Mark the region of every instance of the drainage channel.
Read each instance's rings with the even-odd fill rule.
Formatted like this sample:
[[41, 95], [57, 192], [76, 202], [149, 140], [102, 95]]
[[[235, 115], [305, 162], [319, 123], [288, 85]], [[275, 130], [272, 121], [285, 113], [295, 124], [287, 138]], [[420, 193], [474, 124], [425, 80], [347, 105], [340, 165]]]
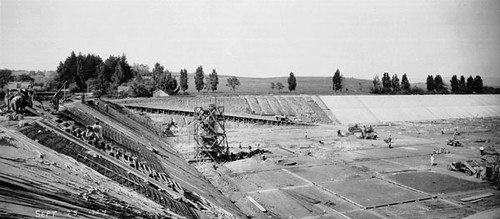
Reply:
[[[232, 115], [224, 114], [226, 121], [230, 121], [244, 123], [250, 123], [270, 125], [285, 126], [313, 126], [314, 124], [305, 123], [303, 122], [281, 121], [270, 119], [254, 117], [236, 115]], [[185, 116], [194, 117], [195, 115], [194, 111], [182, 110], [176, 110], [157, 107], [149, 107], [125, 104], [121, 106], [123, 106], [129, 109], [134, 110], [139, 112], [143, 112], [157, 114], [178, 115]]]

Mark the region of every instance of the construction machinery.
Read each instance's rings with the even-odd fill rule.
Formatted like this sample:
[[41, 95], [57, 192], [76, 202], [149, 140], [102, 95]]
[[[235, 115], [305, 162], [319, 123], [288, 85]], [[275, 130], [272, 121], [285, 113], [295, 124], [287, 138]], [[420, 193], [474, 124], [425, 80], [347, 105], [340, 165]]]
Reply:
[[484, 147], [480, 147], [480, 154], [481, 156], [486, 155], [498, 155], [496, 156], [500, 155], [494, 148], [491, 144], [490, 146], [489, 146], [485, 149]]
[[350, 134], [361, 133], [361, 134], [359, 137], [359, 138], [364, 139], [369, 139], [376, 140], [378, 137], [377, 133], [376, 133], [371, 125], [368, 127], [365, 126], [361, 127], [357, 124], [356, 125], [349, 127], [348, 130]]
[[360, 128], [358, 124], [353, 125], [355, 126], [348, 127], [348, 131], [351, 133], [362, 132], [361, 126]]
[[463, 145], [460, 141], [453, 139], [449, 139], [447, 145], [449, 145], [455, 147], [463, 147]]
[[448, 166], [448, 169], [451, 171], [464, 172], [466, 175], [471, 176], [477, 173], [478, 169], [482, 166], [479, 163], [473, 160], [469, 160], [461, 162], [459, 161], [455, 162], [451, 162]]
[[276, 115], [275, 117], [277, 121], [289, 122], [293, 122], [292, 121], [287, 115], [283, 114], [284, 115]]
[[500, 163], [498, 162], [493, 163], [485, 162], [485, 166], [484, 167], [485, 171], [484, 172], [481, 176], [481, 179], [493, 182], [497, 190], [500, 190]]

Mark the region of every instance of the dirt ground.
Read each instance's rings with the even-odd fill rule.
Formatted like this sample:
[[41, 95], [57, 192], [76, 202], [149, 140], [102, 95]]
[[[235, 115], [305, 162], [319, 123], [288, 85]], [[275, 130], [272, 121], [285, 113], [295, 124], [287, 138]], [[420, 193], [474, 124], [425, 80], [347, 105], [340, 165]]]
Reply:
[[[229, 124], [226, 130], [231, 152], [249, 151], [249, 147], [271, 151], [265, 154], [231, 162], [218, 164], [205, 162], [195, 164], [197, 168], [219, 189], [234, 202], [248, 216], [260, 218], [460, 218], [500, 207], [500, 191], [495, 189], [491, 183], [460, 172], [449, 171], [446, 166], [453, 161], [475, 160], [480, 161], [479, 147], [491, 146], [500, 152], [500, 118], [475, 118], [421, 122], [410, 122], [373, 125], [379, 136], [379, 140], [364, 140], [352, 135], [347, 137], [337, 137], [337, 130], [347, 131], [347, 126], [322, 125], [307, 127], [273, 127], [269, 126]], [[169, 138], [170, 142], [187, 157], [192, 156], [195, 143], [189, 140], [190, 133], [188, 127], [180, 127], [174, 131], [178, 136]], [[446, 145], [448, 139], [452, 138], [456, 128], [460, 135], [456, 138], [463, 143], [464, 147], [454, 147]], [[479, 199], [472, 202], [463, 202], [459, 199], [492, 192], [493, 196]], [[441, 147], [450, 150], [449, 154], [434, 154], [436, 166], [430, 165], [430, 155]], [[382, 139], [393, 138], [392, 150]], [[250, 199], [254, 200], [267, 211], [263, 212]]]
[[[192, 164], [223, 194], [216, 192], [218, 196], [229, 198], [246, 216], [257, 218], [459, 218], [483, 215], [487, 218], [495, 218], [494, 210], [500, 208], [500, 191], [493, 187], [492, 183], [458, 172], [449, 171], [447, 166], [451, 161], [482, 160], [478, 148], [491, 146], [500, 152], [500, 118], [474, 118], [468, 119], [372, 124], [379, 136], [379, 140], [363, 140], [354, 135], [343, 137], [337, 136], [337, 131], [347, 132], [347, 126], [321, 124], [313, 126], [277, 126], [245, 124], [231, 122], [225, 123], [230, 152], [237, 153], [259, 149], [269, 152], [244, 159], [225, 163], [201, 162]], [[122, 186], [69, 157], [55, 152], [29, 139], [16, 130], [19, 122], [0, 120], [0, 218], [29, 218], [52, 214], [59, 217], [78, 216], [90, 218], [143, 218], [164, 216], [162, 207], [132, 190]], [[193, 138], [192, 118], [179, 116], [146, 114], [155, 122], [162, 123], [174, 120], [180, 125], [172, 129], [173, 137], [165, 137], [169, 144], [187, 159], [193, 158], [195, 148]], [[457, 139], [463, 143], [464, 147], [454, 147], [446, 145], [447, 140], [453, 138], [455, 130], [459, 132]], [[430, 164], [430, 155], [442, 147], [451, 153], [434, 155], [436, 166]], [[489, 193], [493, 195], [466, 202], [460, 199]], [[392, 149], [382, 140], [393, 138]], [[27, 117], [25, 122], [35, 119]]]

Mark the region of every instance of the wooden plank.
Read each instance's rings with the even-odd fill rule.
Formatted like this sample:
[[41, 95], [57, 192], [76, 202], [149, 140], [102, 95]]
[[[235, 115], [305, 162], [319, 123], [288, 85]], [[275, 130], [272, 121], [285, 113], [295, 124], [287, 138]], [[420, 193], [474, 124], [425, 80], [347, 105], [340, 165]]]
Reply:
[[460, 201], [467, 202], [478, 199], [483, 198], [489, 197], [495, 195], [491, 193], [487, 193], [485, 194], [479, 195], [466, 198], [460, 199]]
[[247, 196], [247, 199], [254, 204], [257, 208], [263, 212], [267, 212], [267, 210], [256, 201], [250, 196]]

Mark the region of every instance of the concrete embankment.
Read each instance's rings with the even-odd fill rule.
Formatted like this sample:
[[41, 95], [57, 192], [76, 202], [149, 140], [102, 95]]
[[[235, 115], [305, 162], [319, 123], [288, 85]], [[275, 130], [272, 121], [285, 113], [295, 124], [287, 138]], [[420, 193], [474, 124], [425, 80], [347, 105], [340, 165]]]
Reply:
[[361, 96], [319, 96], [324, 103], [341, 124], [362, 123], [376, 123], [385, 122], [408, 121], [436, 120], [445, 119], [463, 118], [486, 117], [500, 117], [500, 95], [390, 95], [377, 96], [373, 95], [363, 95]]

